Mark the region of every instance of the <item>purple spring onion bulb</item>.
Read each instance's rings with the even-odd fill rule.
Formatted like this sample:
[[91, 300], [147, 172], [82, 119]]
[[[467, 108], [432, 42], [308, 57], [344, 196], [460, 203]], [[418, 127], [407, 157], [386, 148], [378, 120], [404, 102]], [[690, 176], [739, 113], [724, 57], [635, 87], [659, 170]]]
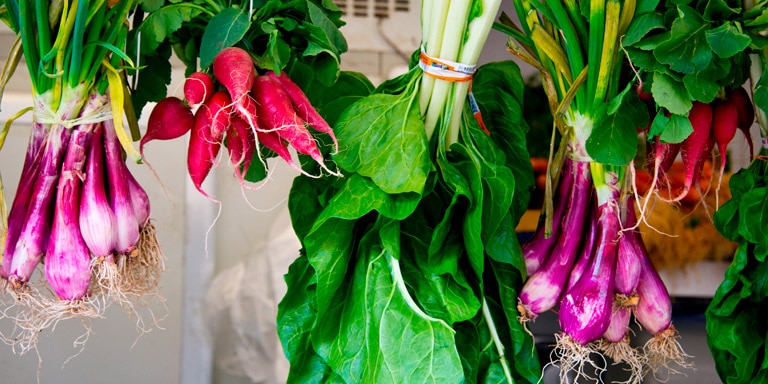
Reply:
[[560, 180], [557, 190], [557, 198], [553, 214], [552, 233], [547, 237], [545, 226], [545, 222], [542, 218], [538, 224], [534, 237], [529, 241], [522, 245], [522, 249], [526, 266], [527, 274], [529, 276], [533, 275], [546, 260], [554, 247], [559, 235], [567, 200], [570, 196], [570, 191], [574, 184], [573, 169], [573, 160], [568, 157], [564, 158]]
[[535, 319], [538, 315], [555, 307], [560, 297], [575, 259], [579, 252], [579, 247], [582, 242], [583, 232], [592, 195], [593, 189], [591, 181], [589, 163], [585, 162], [575, 162], [573, 166], [573, 185], [570, 189], [570, 195], [566, 203], [565, 216], [562, 221], [562, 228], [569, 229], [561, 231], [557, 239], [556, 245], [542, 266], [534, 274], [529, 277], [520, 293], [518, 307], [523, 319]]
[[[633, 297], [640, 279], [642, 253], [641, 255], [639, 248], [640, 235], [637, 229], [633, 230], [624, 230], [619, 240], [619, 251], [616, 266], [616, 292], [626, 298], [626, 304], [631, 305], [637, 301]], [[624, 228], [631, 228], [636, 226], [637, 220], [634, 204], [634, 195], [628, 195], [623, 199], [622, 208], [624, 220], [622, 224]]]
[[140, 229], [148, 225], [150, 217], [150, 202], [148, 194], [135, 178], [131, 172], [127, 170], [126, 175], [130, 192], [131, 199], [137, 221]]
[[[14, 215], [13, 211], [17, 209], [27, 210], [23, 220], [19, 222], [18, 236], [9, 236], [6, 241], [6, 252], [10, 254], [11, 263], [8, 278], [12, 286], [17, 289], [29, 280], [44, 254], [50, 234], [56, 189], [58, 183], [61, 165], [70, 140], [71, 130], [57, 124], [51, 128], [42, 151], [39, 168], [27, 204], [23, 204], [23, 198], [18, 197], [14, 199], [9, 217]], [[9, 233], [11, 224], [18, 224], [9, 222]]]
[[599, 342], [597, 349], [603, 352], [604, 355], [610, 358], [616, 363], [623, 363], [627, 365], [630, 375], [629, 379], [622, 382], [629, 384], [637, 384], [642, 383], [644, 363], [644, 355], [637, 349], [631, 346], [629, 333], [630, 331], [631, 309], [625, 306], [620, 301], [614, 301], [613, 310], [608, 328]]
[[84, 298], [87, 293], [90, 282], [91, 272], [90, 268], [91, 262], [90, 252], [81, 234], [79, 217], [81, 198], [83, 171], [91, 136], [90, 127], [81, 127], [72, 133], [61, 172], [55, 202], [56, 203], [51, 232], [44, 263], [46, 280], [58, 298], [67, 301], [74, 301]]
[[665, 285], [653, 265], [641, 238], [639, 242], [641, 258], [641, 269], [640, 278], [637, 288], [637, 293], [639, 301], [633, 310], [636, 320], [654, 336], [646, 342], [643, 348], [648, 365], [655, 375], [662, 370], [674, 372], [672, 367], [676, 365], [683, 368], [688, 368], [693, 365], [687, 360], [690, 356], [685, 353], [677, 340], [678, 334], [672, 323], [672, 309], [671, 300]]
[[126, 174], [128, 170], [122, 158], [122, 149], [118, 140], [114, 125], [110, 119], [103, 123], [104, 131], [104, 142], [107, 166], [107, 178], [109, 185], [109, 198], [116, 220], [116, 251], [120, 254], [129, 255], [135, 251], [139, 237], [139, 226], [131, 198], [130, 191]]
[[106, 173], [104, 167], [105, 159], [103, 141], [103, 127], [99, 124], [93, 133], [87, 158], [85, 175], [80, 212], [80, 228], [84, 241], [95, 258], [102, 258], [111, 256], [116, 247], [116, 229], [115, 216], [108, 199], [105, 184]]
[[614, 265], [618, 249], [616, 238], [619, 231], [618, 209], [614, 204], [604, 203], [597, 208], [597, 242], [591, 262], [584, 271], [578, 281], [564, 294], [560, 307], [559, 317], [561, 329], [575, 341], [581, 345], [585, 345], [598, 339], [604, 334], [609, 325], [614, 293]]
[[595, 208], [590, 204], [587, 221], [588, 229], [584, 240], [581, 247], [580, 252], [571, 270], [567, 284], [566, 290], [570, 289], [579, 279], [591, 261], [594, 252], [596, 233], [597, 235], [597, 222], [594, 218], [594, 212]]

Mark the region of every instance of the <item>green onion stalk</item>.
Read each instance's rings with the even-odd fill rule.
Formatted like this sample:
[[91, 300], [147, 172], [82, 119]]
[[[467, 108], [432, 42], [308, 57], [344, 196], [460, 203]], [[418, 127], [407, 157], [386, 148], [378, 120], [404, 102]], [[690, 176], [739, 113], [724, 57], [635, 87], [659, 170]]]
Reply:
[[[5, 313], [15, 321], [17, 333], [6, 338], [21, 353], [34, 348], [40, 330], [54, 327], [59, 320], [73, 317], [87, 319], [101, 316], [107, 305], [117, 302], [135, 313], [133, 301], [148, 294], [156, 294], [156, 273], [160, 268], [157, 243], [148, 220], [149, 208], [145, 193], [141, 187], [128, 188], [134, 180], [125, 164], [125, 158], [140, 162], [123, 122], [126, 97], [122, 69], [131, 66], [131, 60], [123, 53], [129, 25], [127, 18], [134, 5], [134, 1], [90, 1], [4, 0], [0, 6], [2, 18], [18, 36], [19, 45], [12, 48], [22, 53], [30, 76], [33, 104], [33, 123], [17, 191], [5, 220], [4, 249], [0, 271], [8, 292], [14, 297], [16, 315]], [[12, 75], [12, 65], [0, 76], [4, 81]], [[3, 141], [12, 122], [7, 122], [1, 136]], [[40, 266], [43, 276], [39, 281], [33, 276]]]
[[[634, 109], [642, 112], [636, 120], [630, 119], [632, 106], [641, 103], [630, 87], [633, 80], [625, 68], [620, 40], [632, 22], [637, 4], [634, 0], [547, 1], [515, 0], [514, 7], [520, 21], [519, 25], [506, 16], [495, 27], [509, 35], [508, 52], [539, 70], [554, 120], [553, 143], [556, 135], [562, 136], [560, 148], [551, 148], [545, 206], [535, 237], [523, 246], [528, 278], [521, 292], [519, 306], [522, 321], [531, 321], [544, 311], [557, 309], [561, 328], [554, 355], [561, 368], [561, 380], [571, 374], [586, 375], [585, 366], [591, 366], [598, 375], [606, 369], [595, 353], [599, 353], [629, 367], [630, 375], [628, 382], [640, 382], [646, 370], [675, 363], [687, 366], [672, 325], [667, 292], [650, 263], [641, 238], [632, 231], [636, 225], [634, 196], [631, 191], [631, 171], [637, 145], [636, 122], [649, 119], [644, 108]], [[654, 335], [642, 351], [629, 347], [629, 312]], [[584, 212], [577, 208], [585, 205], [591, 207]], [[587, 197], [578, 190], [591, 190]], [[653, 323], [651, 313], [661, 320]]]

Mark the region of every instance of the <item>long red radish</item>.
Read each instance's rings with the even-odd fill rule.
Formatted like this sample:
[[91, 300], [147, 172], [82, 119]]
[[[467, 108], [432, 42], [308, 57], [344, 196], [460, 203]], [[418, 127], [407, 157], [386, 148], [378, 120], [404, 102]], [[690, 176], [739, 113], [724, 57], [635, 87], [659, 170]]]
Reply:
[[214, 59], [212, 63], [214, 78], [226, 88], [234, 104], [234, 109], [242, 118], [246, 120], [253, 129], [257, 127], [256, 122], [257, 110], [255, 102], [249, 93], [253, 85], [256, 76], [254, 63], [249, 53], [242, 49], [235, 47], [229, 47], [220, 51]]
[[680, 150], [686, 174], [684, 188], [681, 194], [674, 198], [673, 201], [679, 201], [686, 196], [695, 180], [699, 177], [696, 173], [696, 167], [702, 157], [706, 155], [705, 150], [707, 149], [712, 123], [712, 109], [710, 105], [702, 102], [695, 101], [689, 113], [688, 118], [692, 125], [693, 129], [692, 133], [683, 141]]
[[233, 104], [232, 100], [227, 92], [223, 91], [217, 91], [212, 96], [204, 105], [207, 106], [208, 110], [211, 115], [211, 123], [209, 141], [222, 142], [225, 133], [230, 126]]
[[738, 110], [732, 99], [727, 99], [717, 102], [713, 110], [712, 123], [712, 132], [720, 157], [720, 176], [721, 180], [724, 172], [726, 160], [726, 150], [728, 145], [734, 137], [738, 128], [739, 121], [738, 114]]
[[308, 155], [317, 162], [322, 163], [323, 158], [312, 136], [294, 110], [289, 98], [280, 84], [270, 76], [258, 76], [254, 84], [252, 93], [259, 102], [259, 115], [261, 119], [263, 130], [272, 130], [294, 147], [298, 153]]
[[180, 99], [176, 97], [171, 96], [159, 101], [152, 110], [148, 119], [147, 129], [140, 141], [140, 154], [144, 157], [143, 150], [144, 146], [150, 141], [155, 140], [170, 140], [175, 139], [185, 134], [190, 131], [194, 123], [194, 116], [190, 108]]
[[732, 90], [727, 97], [737, 109], [738, 121], [737, 127], [742, 131], [747, 141], [749, 148], [750, 162], [754, 154], [754, 149], [750, 129], [753, 124], [755, 117], [754, 107], [746, 89], [742, 87], [737, 87]]
[[322, 117], [310, 102], [306, 95], [298, 85], [289, 78], [285, 72], [281, 72], [279, 76], [270, 70], [267, 74], [279, 82], [290, 99], [294, 109], [299, 118], [308, 123], [310, 127], [319, 132], [327, 134], [331, 137], [334, 143], [334, 151], [338, 152], [338, 142], [332, 129], [328, 123]]
[[229, 154], [230, 161], [235, 170], [235, 174], [242, 183], [250, 165], [255, 151], [256, 142], [253, 131], [250, 127], [247, 122], [237, 115], [233, 115], [231, 119], [230, 125], [226, 133], [226, 143]]
[[210, 99], [196, 111], [194, 124], [190, 134], [188, 147], [187, 162], [188, 172], [195, 188], [207, 198], [211, 200], [215, 201], [209, 194], [202, 189], [202, 184], [210, 172], [221, 148], [221, 141], [217, 140], [211, 140], [212, 135], [211, 131], [211, 127], [213, 123], [214, 115], [208, 105], [211, 101]]
[[214, 85], [213, 78], [208, 74], [204, 72], [194, 72], [185, 79], [184, 88], [184, 96], [188, 103], [193, 106], [196, 106], [207, 101], [212, 95], [214, 91]]

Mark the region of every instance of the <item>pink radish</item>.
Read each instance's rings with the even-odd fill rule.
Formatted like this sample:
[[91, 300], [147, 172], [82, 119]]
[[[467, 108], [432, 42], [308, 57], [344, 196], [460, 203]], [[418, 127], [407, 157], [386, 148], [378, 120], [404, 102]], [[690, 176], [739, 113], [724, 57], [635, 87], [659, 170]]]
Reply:
[[246, 120], [253, 129], [257, 127], [256, 123], [257, 109], [254, 101], [249, 92], [254, 84], [255, 74], [255, 70], [254, 63], [249, 53], [242, 49], [235, 47], [228, 47], [219, 52], [214, 59], [212, 63], [214, 78], [226, 88], [229, 93], [234, 104], [234, 109], [242, 118]]
[[734, 137], [738, 128], [739, 119], [738, 114], [738, 110], [732, 99], [726, 99], [716, 103], [713, 111], [712, 132], [716, 145], [720, 154], [720, 175], [721, 179], [724, 172], [726, 160], [726, 149], [728, 145]]
[[684, 189], [680, 195], [672, 201], [678, 201], [685, 197], [688, 193], [695, 180], [694, 179], [698, 180], [699, 175], [696, 175], [696, 168], [701, 158], [707, 155], [706, 151], [711, 129], [712, 121], [712, 109], [710, 105], [702, 102], [695, 101], [689, 113], [688, 118], [692, 125], [693, 129], [692, 133], [683, 141], [680, 149], [686, 176], [685, 178]]
[[[212, 97], [196, 111], [194, 125], [191, 131], [188, 148], [187, 161], [188, 171], [191, 179], [197, 190], [207, 198], [215, 201], [209, 194], [202, 190], [202, 184], [210, 172], [218, 155], [221, 145], [221, 137], [215, 137], [212, 128], [214, 125], [221, 126], [228, 126], [229, 113], [220, 113], [230, 105], [228, 104], [219, 105], [221, 97]], [[214, 121], [217, 119], [227, 119], [227, 121]]]
[[231, 119], [231, 123], [226, 133], [226, 139], [227, 147], [231, 164], [234, 166], [236, 175], [241, 182], [244, 182], [244, 177], [247, 172], [252, 160], [255, 149], [256, 141], [254, 135], [247, 122], [237, 115], [233, 115]]
[[193, 106], [196, 106], [208, 100], [212, 95], [214, 91], [214, 84], [213, 79], [209, 74], [202, 72], [194, 72], [185, 79], [184, 88], [184, 96], [188, 103]]
[[231, 120], [231, 116], [233, 104], [229, 94], [224, 91], [216, 91], [204, 105], [207, 106], [212, 119], [211, 124], [209, 140], [220, 143], [223, 139], [225, 133], [229, 127]]
[[338, 152], [338, 143], [332, 129], [329, 125], [316, 110], [300, 87], [289, 78], [285, 72], [281, 72], [279, 76], [270, 70], [267, 74], [273, 78], [277, 79], [290, 99], [294, 109], [299, 117], [308, 124], [315, 130], [322, 133], [328, 134], [334, 142], [334, 150]]
[[181, 99], [171, 96], [160, 101], [152, 110], [148, 119], [147, 129], [140, 142], [140, 152], [143, 158], [143, 149], [146, 143], [153, 140], [171, 140], [179, 137], [187, 133], [192, 127], [194, 123], [194, 116], [191, 110]]
[[259, 102], [259, 113], [262, 130], [273, 130], [283, 139], [296, 149], [298, 153], [308, 155], [319, 163], [323, 163], [323, 158], [313, 138], [295, 112], [288, 96], [281, 85], [274, 78], [267, 76], [258, 76], [254, 82], [252, 94]]
[[734, 88], [727, 97], [732, 101], [738, 112], [738, 127], [744, 135], [747, 141], [749, 148], [750, 161], [751, 161], [754, 153], [754, 149], [750, 131], [750, 129], [753, 124], [755, 117], [754, 107], [747, 91], [747, 90], [742, 87]]

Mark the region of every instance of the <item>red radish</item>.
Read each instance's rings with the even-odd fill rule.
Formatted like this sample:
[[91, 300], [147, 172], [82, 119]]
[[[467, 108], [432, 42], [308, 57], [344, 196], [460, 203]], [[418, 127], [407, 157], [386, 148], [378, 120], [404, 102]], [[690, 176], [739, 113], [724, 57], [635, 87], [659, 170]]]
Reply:
[[249, 53], [241, 48], [233, 47], [228, 47], [219, 52], [214, 59], [212, 63], [214, 78], [226, 88], [234, 104], [234, 109], [242, 118], [246, 120], [253, 129], [257, 127], [256, 122], [257, 110], [255, 102], [249, 93], [254, 83], [256, 77], [254, 63]]
[[754, 152], [753, 144], [750, 132], [750, 129], [753, 124], [755, 117], [754, 107], [746, 89], [742, 87], [737, 87], [731, 91], [727, 97], [732, 101], [738, 112], [738, 127], [744, 135], [747, 141], [749, 147], [750, 161], [752, 159]]
[[651, 93], [643, 89], [644, 82], [640, 81], [635, 87], [636, 94], [637, 94], [639, 98], [643, 101], [649, 101], [653, 99], [653, 97]]
[[692, 133], [682, 142], [681, 149], [681, 153], [686, 175], [684, 189], [673, 201], [679, 201], [686, 196], [694, 182], [699, 177], [695, 171], [698, 163], [702, 157], [706, 156], [707, 143], [709, 139], [712, 122], [712, 109], [710, 105], [702, 102], [695, 101], [689, 113], [688, 118], [692, 125], [693, 129]]
[[233, 115], [230, 126], [226, 133], [226, 139], [227, 147], [231, 164], [234, 166], [236, 175], [241, 182], [244, 182], [244, 177], [248, 170], [254, 154], [256, 143], [254, 135], [247, 122], [237, 115]]
[[140, 151], [143, 157], [143, 148], [146, 143], [153, 140], [170, 140], [175, 139], [185, 134], [191, 129], [194, 122], [194, 116], [190, 108], [180, 99], [176, 97], [170, 96], [160, 101], [152, 110], [148, 119], [147, 129], [140, 142]]
[[195, 121], [190, 136], [188, 147], [187, 162], [188, 172], [193, 183], [197, 190], [209, 199], [215, 201], [209, 194], [202, 190], [202, 183], [210, 172], [212, 168], [221, 146], [221, 141], [210, 140], [211, 136], [211, 128], [214, 118], [208, 105], [211, 101], [211, 99], [198, 109], [195, 114]]
[[281, 85], [290, 99], [295, 111], [300, 118], [307, 123], [315, 130], [329, 135], [334, 142], [334, 151], [338, 151], [338, 143], [332, 129], [329, 125], [316, 110], [300, 87], [289, 78], [285, 72], [281, 72], [279, 76], [269, 70], [268, 75], [278, 80]]
[[190, 105], [195, 106], [205, 102], [210, 98], [214, 91], [214, 84], [213, 79], [209, 74], [202, 72], [194, 72], [185, 79], [184, 88], [184, 97]]
[[726, 150], [728, 145], [734, 137], [738, 128], [739, 121], [738, 110], [732, 99], [726, 99], [716, 103], [713, 111], [712, 132], [720, 157], [720, 175], [721, 179], [724, 172], [726, 160]]
[[212, 96], [205, 104], [206, 105], [211, 116], [210, 136], [207, 137], [208, 140], [215, 142], [222, 142], [225, 133], [229, 127], [231, 120], [231, 115], [233, 104], [229, 94], [224, 91], [217, 91]]
[[268, 76], [258, 76], [254, 84], [252, 93], [259, 102], [259, 115], [262, 129], [275, 131], [280, 137], [294, 147], [298, 153], [308, 155], [318, 163], [323, 164], [323, 157], [310, 133], [299, 118], [294, 110], [290, 100], [283, 88], [276, 80]]

